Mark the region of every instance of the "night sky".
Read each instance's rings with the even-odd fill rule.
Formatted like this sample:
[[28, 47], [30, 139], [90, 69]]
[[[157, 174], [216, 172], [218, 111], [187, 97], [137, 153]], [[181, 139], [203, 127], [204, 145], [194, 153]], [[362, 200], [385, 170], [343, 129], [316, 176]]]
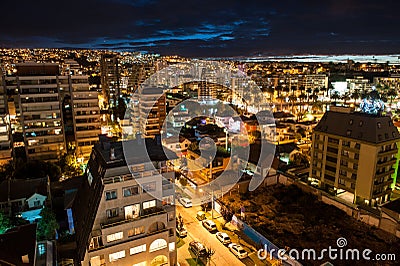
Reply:
[[400, 52], [400, 26], [399, 19], [400, 1], [391, 0], [360, 0], [276, 1], [178, 0], [71, 0], [65, 1], [43, 0], [2, 1], [0, 20], [1, 25], [0, 38], [0, 46], [8, 48], [28, 47], [122, 49], [199, 57], [216, 56], [245, 56], [295, 54], [376, 54]]

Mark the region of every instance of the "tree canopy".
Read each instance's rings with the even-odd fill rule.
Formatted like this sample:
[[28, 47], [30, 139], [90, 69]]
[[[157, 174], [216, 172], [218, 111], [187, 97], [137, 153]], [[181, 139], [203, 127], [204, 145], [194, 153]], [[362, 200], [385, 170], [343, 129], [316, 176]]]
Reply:
[[56, 216], [52, 210], [46, 207], [45, 206], [40, 213], [41, 218], [38, 222], [37, 227], [37, 238], [39, 241], [44, 240], [50, 240], [54, 239], [56, 231], [59, 227], [59, 225], [56, 220]]

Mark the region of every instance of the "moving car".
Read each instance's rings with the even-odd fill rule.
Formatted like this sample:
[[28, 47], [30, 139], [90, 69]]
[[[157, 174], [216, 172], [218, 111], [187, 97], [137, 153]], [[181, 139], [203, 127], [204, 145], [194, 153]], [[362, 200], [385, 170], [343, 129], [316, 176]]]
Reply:
[[183, 197], [179, 198], [178, 200], [182, 205], [183, 206], [186, 208], [192, 207], [192, 202], [189, 198]]
[[246, 258], [248, 255], [248, 254], [243, 248], [243, 247], [238, 244], [234, 243], [232, 243], [228, 245], [228, 246], [231, 252], [235, 255], [240, 259]]
[[184, 227], [179, 230], [178, 228], [176, 228], [176, 232], [178, 236], [182, 238], [182, 237], [186, 237], [187, 235], [187, 231]]
[[207, 255], [207, 251], [206, 248], [201, 242], [197, 241], [193, 241], [189, 243], [189, 249], [198, 257], [203, 257]]
[[229, 236], [228, 235], [228, 234], [221, 232], [217, 232], [216, 235], [217, 238], [221, 243], [226, 244], [230, 244], [231, 242], [231, 240]]
[[209, 232], [213, 232], [217, 231], [217, 229], [216, 225], [213, 221], [209, 220], [204, 220], [203, 219], [202, 224]]

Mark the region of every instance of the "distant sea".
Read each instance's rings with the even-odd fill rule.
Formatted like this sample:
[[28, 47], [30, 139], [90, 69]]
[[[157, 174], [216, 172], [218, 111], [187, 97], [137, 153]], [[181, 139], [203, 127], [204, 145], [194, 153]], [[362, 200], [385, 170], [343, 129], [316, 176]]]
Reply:
[[231, 60], [245, 62], [265, 62], [269, 61], [282, 62], [330, 62], [345, 63], [350, 60], [361, 63], [369, 63], [367, 62], [376, 63], [384, 63], [388, 62], [391, 64], [400, 64], [400, 54], [396, 54], [394, 55], [300, 55], [278, 56], [266, 56], [243, 58], [210, 58], [208, 59], [221, 60]]

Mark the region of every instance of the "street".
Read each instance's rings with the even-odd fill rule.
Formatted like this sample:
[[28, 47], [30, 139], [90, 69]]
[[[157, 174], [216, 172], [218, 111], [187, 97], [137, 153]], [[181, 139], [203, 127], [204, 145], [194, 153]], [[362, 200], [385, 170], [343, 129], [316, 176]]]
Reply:
[[[188, 236], [179, 241], [185, 241], [185, 243], [182, 247], [178, 242], [178, 260], [181, 265], [196, 265], [194, 264], [189, 264], [186, 259], [195, 258], [193, 253], [188, 251], [188, 246], [191, 241], [197, 240], [204, 244], [208, 248], [215, 250], [215, 254], [211, 257], [210, 265], [236, 265], [246, 265], [253, 266], [257, 264], [249, 257], [240, 260], [232, 253], [230, 252], [228, 247], [223, 245], [216, 237], [216, 236], [204, 228], [201, 223], [196, 217], [197, 211], [201, 210], [201, 206], [194, 206], [190, 208], [185, 208], [178, 204], [176, 205], [177, 217], [180, 213], [184, 221], [184, 225], [188, 232]], [[229, 234], [233, 242], [237, 242], [237, 237], [232, 235], [232, 232], [224, 231]], [[252, 251], [244, 245], [242, 245], [250, 255], [255, 256], [254, 251]], [[221, 231], [221, 226], [217, 223], [218, 230]]]

